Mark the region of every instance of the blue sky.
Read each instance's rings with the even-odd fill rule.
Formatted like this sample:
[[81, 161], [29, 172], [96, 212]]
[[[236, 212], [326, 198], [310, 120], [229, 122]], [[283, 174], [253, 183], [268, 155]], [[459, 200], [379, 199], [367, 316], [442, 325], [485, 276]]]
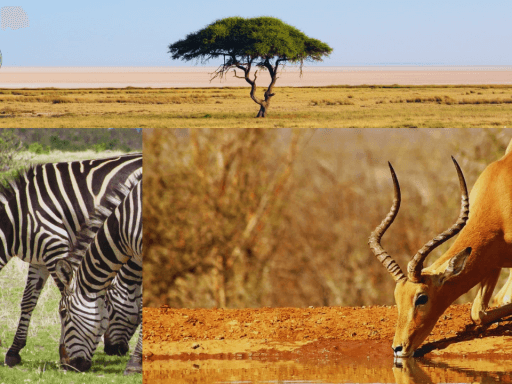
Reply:
[[0, 6], [21, 6], [31, 22], [28, 28], [0, 30], [0, 45], [4, 66], [181, 66], [195, 63], [170, 60], [167, 46], [174, 42], [220, 18], [231, 16], [253, 17], [265, 15], [277, 17], [301, 30], [308, 35], [328, 43], [335, 50], [321, 65], [331, 66], [350, 65], [432, 64], [443, 65], [512, 65], [511, 30], [512, 0], [433, 0], [429, 1], [341, 0], [274, 0], [269, 2], [178, 0], [123, 0], [84, 1], [78, 0], [16, 0], [7, 4], [0, 1]]

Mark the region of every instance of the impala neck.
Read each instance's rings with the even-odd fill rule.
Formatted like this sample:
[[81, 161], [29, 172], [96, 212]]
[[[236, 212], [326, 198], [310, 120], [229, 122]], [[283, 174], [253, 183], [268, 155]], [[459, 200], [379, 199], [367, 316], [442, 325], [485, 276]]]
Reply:
[[[503, 253], [502, 247], [504, 243], [498, 240], [499, 236], [492, 236], [482, 240], [480, 231], [472, 229], [472, 223], [468, 222], [468, 225], [463, 229], [450, 249], [445, 253], [429, 267], [424, 269], [423, 273], [431, 275], [438, 275], [444, 273], [451, 258], [459, 252], [467, 247], [472, 247], [471, 255], [467, 258], [464, 268], [458, 275], [454, 276], [445, 282], [440, 288], [448, 299], [448, 297], [453, 301], [479, 283], [494, 269], [500, 268], [500, 264], [499, 255]], [[476, 235], [480, 236], [478, 241]]]

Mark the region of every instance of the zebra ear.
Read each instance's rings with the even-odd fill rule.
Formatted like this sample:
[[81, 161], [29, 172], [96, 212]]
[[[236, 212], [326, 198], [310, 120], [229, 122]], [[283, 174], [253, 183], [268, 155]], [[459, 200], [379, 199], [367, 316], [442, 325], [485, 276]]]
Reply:
[[56, 272], [57, 276], [61, 283], [65, 285], [67, 287], [70, 285], [73, 278], [73, 269], [71, 265], [68, 261], [64, 260], [59, 260], [56, 265]]

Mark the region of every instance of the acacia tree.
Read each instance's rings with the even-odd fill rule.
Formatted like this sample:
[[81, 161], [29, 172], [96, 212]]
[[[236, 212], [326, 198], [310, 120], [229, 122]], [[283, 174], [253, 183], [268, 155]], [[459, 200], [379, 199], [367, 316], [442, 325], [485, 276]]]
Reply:
[[[256, 117], [265, 117], [270, 103], [270, 99], [274, 96], [273, 89], [277, 79], [278, 70], [288, 63], [299, 64], [301, 76], [304, 61], [322, 61], [322, 57], [331, 53], [333, 49], [325, 43], [307, 36], [299, 30], [274, 17], [260, 17], [247, 19], [240, 17], [231, 17], [216, 21], [204, 28], [169, 46], [169, 51], [174, 59], [181, 59], [187, 61], [199, 59], [204, 63], [211, 59], [223, 57], [225, 62], [218, 67], [212, 75], [211, 81], [216, 78], [225, 76], [229, 70], [233, 70], [235, 77], [245, 79], [251, 86], [250, 97], [261, 107]], [[256, 82], [258, 70], [267, 70], [272, 80], [264, 94], [264, 100], [256, 96]], [[257, 68], [251, 80], [250, 72], [253, 67]], [[237, 69], [242, 71], [244, 76], [237, 76]]]

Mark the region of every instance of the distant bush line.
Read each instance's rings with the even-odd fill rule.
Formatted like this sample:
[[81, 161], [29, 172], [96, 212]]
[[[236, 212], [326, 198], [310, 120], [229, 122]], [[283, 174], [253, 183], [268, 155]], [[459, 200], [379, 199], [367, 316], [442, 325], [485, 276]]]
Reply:
[[38, 142], [34, 142], [30, 144], [25, 143], [25, 149], [32, 153], [39, 154], [47, 154], [54, 150], [59, 150], [63, 152], [79, 152], [91, 149], [98, 153], [107, 150], [120, 150], [124, 152], [129, 152], [133, 150], [130, 147], [124, 144], [120, 144], [117, 139], [113, 139], [106, 142], [102, 142], [90, 145], [83, 145], [78, 143], [60, 139], [58, 136], [54, 135], [50, 137], [50, 145], [45, 145]]
[[142, 135], [140, 130], [134, 129], [4, 129], [0, 134], [0, 141], [5, 141], [7, 137], [12, 141], [15, 137], [18, 141], [19, 150], [26, 150], [35, 154], [47, 154], [51, 151], [58, 150], [64, 152], [77, 152], [89, 150], [93, 150], [98, 153], [107, 150], [115, 150], [125, 152], [129, 152], [138, 150], [142, 150]]

